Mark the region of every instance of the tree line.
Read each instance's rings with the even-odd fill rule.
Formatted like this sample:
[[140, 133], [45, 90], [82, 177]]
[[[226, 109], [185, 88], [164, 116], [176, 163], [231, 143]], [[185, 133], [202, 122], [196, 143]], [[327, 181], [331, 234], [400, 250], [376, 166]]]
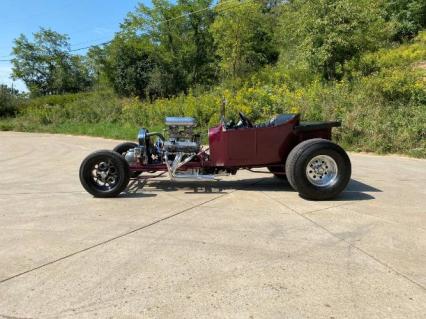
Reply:
[[[33, 96], [38, 96], [79, 92], [91, 90], [96, 86], [111, 86], [120, 96], [132, 96], [152, 100], [161, 97], [169, 97], [188, 92], [192, 89], [206, 90], [225, 81], [240, 81], [267, 65], [283, 64], [293, 66], [300, 66], [327, 81], [350, 77], [352, 71], [358, 68], [359, 59], [363, 53], [410, 40], [426, 25], [426, 2], [421, 0], [221, 0], [215, 4], [212, 0], [179, 0], [173, 3], [166, 0], [154, 0], [151, 7], [141, 4], [126, 16], [114, 38], [108, 44], [91, 47], [85, 55], [72, 54], [69, 36], [42, 28], [30, 39], [21, 34], [15, 41], [13, 49], [13, 77], [24, 81]], [[372, 72], [375, 70], [367, 69], [360, 72]]]

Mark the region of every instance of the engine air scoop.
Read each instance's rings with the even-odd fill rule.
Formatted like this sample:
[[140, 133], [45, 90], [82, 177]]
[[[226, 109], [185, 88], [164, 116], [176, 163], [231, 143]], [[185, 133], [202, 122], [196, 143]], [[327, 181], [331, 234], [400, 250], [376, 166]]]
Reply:
[[180, 126], [195, 127], [196, 125], [196, 121], [194, 118], [190, 117], [166, 117], [165, 121], [165, 125], [168, 126]]

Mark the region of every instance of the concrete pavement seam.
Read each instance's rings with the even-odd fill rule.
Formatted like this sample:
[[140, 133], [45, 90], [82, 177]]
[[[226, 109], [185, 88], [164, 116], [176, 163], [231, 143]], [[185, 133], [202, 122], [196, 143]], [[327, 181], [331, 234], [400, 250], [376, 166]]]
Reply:
[[228, 193], [221, 194], [213, 198], [200, 203], [167, 216], [156, 220], [152, 222], [126, 232], [103, 241], [80, 250], [69, 254], [51, 261], [30, 269], [0, 280], [0, 284], [4, 283], [24, 275], [48, 266], [56, 263], [79, 254], [101, 246], [134, 233], [152, 226], [177, 216], [215, 200], [243, 189], [249, 187], [253, 186], [263, 181], [263, 179], [261, 179], [244, 187], [240, 189], [235, 189]]
[[[353, 210], [349, 211], [352, 212], [356, 214], [369, 217], [386, 223], [400, 225], [398, 222], [387, 219], [372, 215], [363, 213], [358, 211]], [[320, 211], [333, 208], [339, 207], [343, 207], [343, 209], [348, 210], [349, 210], [347, 206], [351, 206], [353, 204], [349, 203], [345, 203], [347, 204], [338, 205], [331, 207], [329, 207], [312, 211], [309, 211], [305, 213], [302, 213], [302, 215], [308, 215]], [[426, 229], [421, 227], [416, 226], [415, 229], [421, 230], [422, 231], [426, 231]]]
[[[307, 220], [316, 226], [320, 228], [339, 240], [344, 242], [348, 245], [352, 247], [375, 261], [396, 274], [422, 289], [422, 290], [426, 291], [426, 287], [402, 273], [392, 267], [369, 253], [363, 249], [347, 241], [343, 238], [341, 238], [325, 227], [318, 223], [313, 220], [304, 214], [300, 213], [294, 209], [290, 207], [278, 200], [270, 196], [263, 192], [262, 192], [265, 196], [271, 199], [281, 205], [289, 209], [301, 217]], [[329, 209], [334, 207], [329, 207], [321, 209], [315, 210], [316, 212]], [[344, 206], [343, 204], [339, 206]], [[315, 211], [310, 212], [310, 213], [314, 212]]]

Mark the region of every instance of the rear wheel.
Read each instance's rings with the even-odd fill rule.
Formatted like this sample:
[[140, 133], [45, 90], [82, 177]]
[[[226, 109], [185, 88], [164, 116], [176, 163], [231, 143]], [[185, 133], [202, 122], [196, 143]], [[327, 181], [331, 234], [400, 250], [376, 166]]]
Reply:
[[324, 200], [333, 198], [342, 192], [350, 180], [351, 172], [351, 164], [348, 156], [344, 150], [336, 144], [328, 140], [320, 139], [311, 139], [303, 142], [297, 145], [290, 153], [287, 159], [285, 170], [290, 184], [302, 197], [314, 200]]
[[[130, 142], [125, 142], [117, 145], [113, 150], [114, 152], [118, 153], [124, 157], [129, 150], [132, 149], [136, 148], [138, 146], [136, 143]], [[130, 176], [131, 178], [135, 178], [139, 176], [142, 172], [130, 172]]]
[[128, 164], [124, 158], [115, 152], [107, 150], [95, 152], [86, 157], [81, 164], [79, 175], [82, 186], [91, 194], [96, 197], [106, 198], [107, 197], [115, 197], [125, 190], [129, 181], [129, 168]]

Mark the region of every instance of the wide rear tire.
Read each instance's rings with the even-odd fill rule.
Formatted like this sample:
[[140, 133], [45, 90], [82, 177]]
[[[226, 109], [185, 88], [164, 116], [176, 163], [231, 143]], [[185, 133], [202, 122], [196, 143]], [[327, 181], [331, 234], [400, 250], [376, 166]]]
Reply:
[[338, 145], [328, 140], [322, 139], [311, 139], [298, 144], [290, 153], [286, 161], [285, 172], [291, 186], [304, 198], [314, 200], [325, 200], [334, 198], [344, 190], [350, 180], [351, 174], [351, 162], [346, 152]]
[[102, 198], [115, 197], [125, 190], [129, 182], [129, 166], [124, 157], [113, 151], [107, 150], [101, 150], [88, 155], [81, 164], [79, 173], [80, 181], [86, 191], [96, 197]]

